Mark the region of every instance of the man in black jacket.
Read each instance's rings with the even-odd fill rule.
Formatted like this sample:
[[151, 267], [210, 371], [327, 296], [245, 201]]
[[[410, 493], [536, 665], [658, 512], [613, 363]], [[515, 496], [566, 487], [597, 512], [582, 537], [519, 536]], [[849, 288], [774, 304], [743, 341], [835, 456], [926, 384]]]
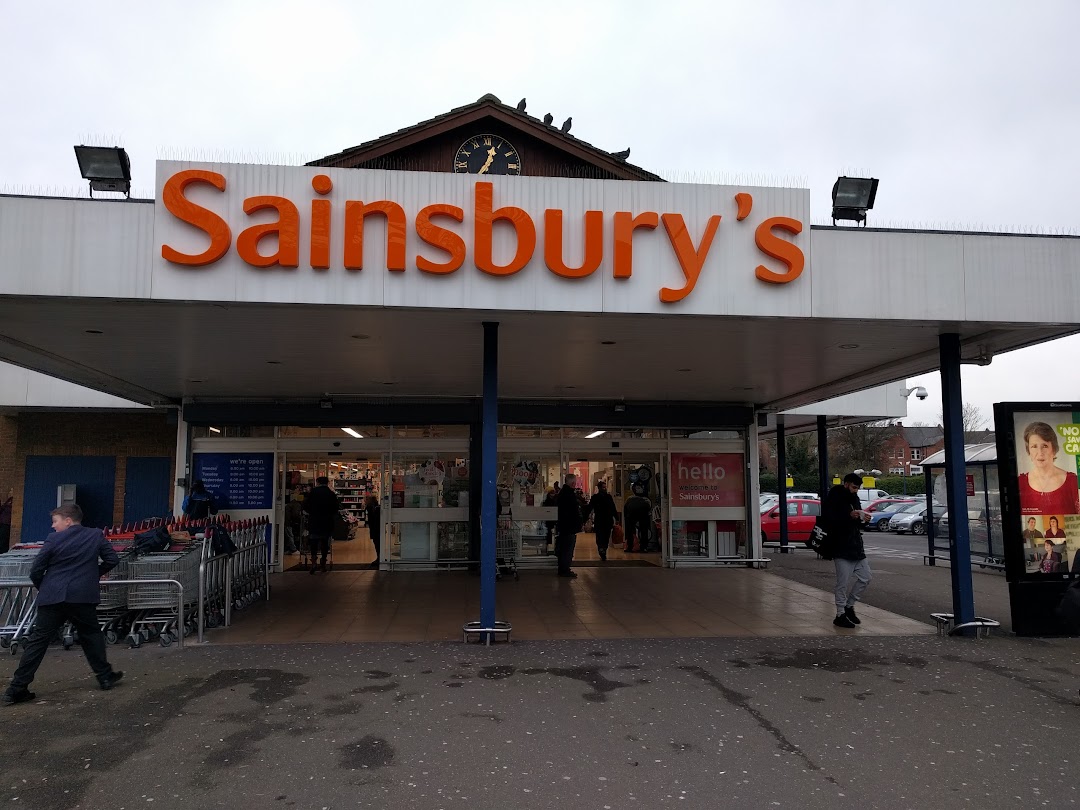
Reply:
[[321, 571], [326, 572], [329, 547], [336, 517], [341, 507], [338, 497], [329, 486], [329, 479], [324, 476], [316, 478], [316, 487], [304, 498], [303, 509], [308, 516], [308, 531], [312, 557], [310, 573], [314, 574], [317, 570], [316, 557], [321, 551]]
[[65, 504], [51, 512], [54, 533], [48, 536], [33, 562], [30, 578], [37, 589], [37, 616], [20, 663], [14, 674], [10, 685], [0, 700], [5, 706], [33, 700], [36, 694], [28, 690], [50, 644], [67, 620], [73, 625], [85, 655], [103, 690], [110, 690], [123, 676], [123, 672], [114, 671], [107, 660], [105, 638], [98, 621], [96, 606], [100, 601], [99, 577], [118, 566], [118, 556], [100, 530], [82, 526], [83, 512], [77, 504]]
[[596, 543], [600, 559], [605, 562], [612, 532], [618, 515], [616, 505], [613, 498], [608, 491], [605, 480], [597, 483], [598, 491], [592, 497], [586, 509], [585, 520], [591, 514], [593, 518]]
[[576, 534], [581, 531], [583, 523], [580, 505], [576, 491], [576, 475], [568, 474], [565, 478], [565, 484], [560, 490], [557, 497], [558, 519], [558, 533], [555, 546], [558, 568], [558, 576], [573, 578], [578, 576], [571, 569], [576, 543]]
[[839, 627], [850, 629], [861, 623], [854, 610], [854, 606], [872, 579], [872, 573], [865, 554], [861, 530], [862, 522], [870, 517], [862, 508], [857, 493], [862, 484], [861, 477], [852, 473], [845, 476], [842, 484], [834, 486], [827, 495], [821, 511], [832, 552], [836, 575], [835, 592], [836, 617], [833, 623]]

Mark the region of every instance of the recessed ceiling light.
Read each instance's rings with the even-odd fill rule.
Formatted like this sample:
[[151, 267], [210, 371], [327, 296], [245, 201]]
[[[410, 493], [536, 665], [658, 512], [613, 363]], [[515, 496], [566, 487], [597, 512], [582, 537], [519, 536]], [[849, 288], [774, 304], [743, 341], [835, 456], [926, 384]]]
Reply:
[[846, 343], [844, 344], [840, 344], [838, 348], [847, 350], [859, 348], [859, 344], [855, 343]]
[[355, 334], [350, 337], [357, 340], [368, 340], [371, 336], [367, 334]]
[[605, 341], [601, 341], [601, 345], [609, 346], [612, 345], [616, 345], [616, 341], [610, 340], [603, 340]]
[[753, 391], [755, 387], [751, 386], [745, 386], [741, 388], [741, 390], [746, 391]]
[[191, 379], [187, 382], [195, 384], [199, 384], [203, 383], [203, 380], [199, 379]]
[[86, 334], [99, 335], [103, 334], [103, 330], [93, 329], [84, 330]]
[[572, 385], [563, 386], [565, 390], [575, 390], [577, 386]]
[[268, 360], [267, 363], [273, 365], [281, 365], [283, 361], [273, 360]]
[[222, 431], [218, 428], [214, 427], [210, 427], [208, 428], [210, 432], [219, 433], [219, 435]]
[[392, 381], [384, 381], [381, 385], [387, 386], [391, 386], [396, 385], [396, 382]]

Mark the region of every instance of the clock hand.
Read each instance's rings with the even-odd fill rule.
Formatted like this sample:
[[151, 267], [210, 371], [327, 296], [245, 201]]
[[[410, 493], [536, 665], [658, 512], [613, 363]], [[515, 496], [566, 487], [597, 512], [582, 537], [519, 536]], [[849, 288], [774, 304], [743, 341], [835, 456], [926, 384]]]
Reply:
[[493, 147], [488, 150], [488, 155], [487, 159], [478, 172], [478, 174], [486, 173], [488, 169], [491, 165], [497, 150]]

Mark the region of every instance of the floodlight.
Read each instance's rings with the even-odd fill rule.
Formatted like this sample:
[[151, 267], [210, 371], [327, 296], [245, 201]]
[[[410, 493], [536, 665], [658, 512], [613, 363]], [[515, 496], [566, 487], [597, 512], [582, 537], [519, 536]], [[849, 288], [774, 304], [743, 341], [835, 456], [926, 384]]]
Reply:
[[103, 147], [79, 145], [74, 147], [82, 178], [89, 180], [91, 197], [95, 190], [101, 192], [118, 192], [130, 197], [131, 174], [129, 157], [123, 147]]
[[867, 178], [855, 178], [840, 176], [834, 185], [832, 191], [832, 217], [834, 226], [837, 220], [848, 220], [857, 222], [865, 226], [866, 212], [874, 207], [879, 179]]

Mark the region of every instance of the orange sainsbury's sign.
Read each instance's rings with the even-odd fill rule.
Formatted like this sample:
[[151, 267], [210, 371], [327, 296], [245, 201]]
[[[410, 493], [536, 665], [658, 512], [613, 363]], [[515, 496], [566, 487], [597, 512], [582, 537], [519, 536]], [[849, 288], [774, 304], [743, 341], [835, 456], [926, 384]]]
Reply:
[[[174, 219], [201, 232], [208, 243], [200, 253], [162, 241], [161, 258], [182, 268], [204, 268], [223, 260], [232, 250], [243, 263], [255, 269], [298, 269], [302, 263], [318, 273], [340, 266], [352, 274], [364, 270], [365, 222], [375, 217], [385, 222], [386, 246], [384, 271], [403, 274], [411, 264], [421, 273], [444, 276], [460, 271], [469, 257], [478, 271], [492, 277], [507, 277], [521, 272], [541, 249], [546, 268], [558, 278], [581, 279], [594, 275], [604, 262], [605, 232], [610, 232], [612, 278], [628, 282], [633, 278], [635, 237], [648, 238], [643, 232], [660, 231], [684, 278], [680, 287], [660, 286], [658, 299], [667, 304], [683, 300], [694, 290], [723, 220], [716, 212], [690, 223], [682, 212], [585, 210], [579, 262], [566, 259], [564, 245], [565, 211], [561, 208], [545, 208], [540, 219], [517, 205], [496, 206], [494, 183], [480, 180], [473, 183], [469, 228], [464, 207], [438, 201], [418, 207], [410, 222], [405, 206], [393, 199], [333, 200], [333, 180], [325, 173], [311, 177], [311, 199], [297, 200], [284, 196], [262, 194], [243, 198], [242, 210], [249, 218], [262, 212], [271, 212], [277, 219], [255, 218], [234, 236], [227, 217], [192, 199], [194, 190], [205, 203], [207, 190], [220, 194], [229, 205], [226, 175], [209, 169], [183, 169], [166, 177], [161, 188], [161, 204]], [[763, 263], [746, 267], [761, 282], [780, 286], [797, 280], [805, 269], [805, 253], [792, 239], [803, 231], [803, 221], [789, 216], [769, 216], [754, 227], [752, 237], [759, 254], [772, 260], [772, 269]], [[492, 245], [496, 227], [513, 230], [514, 247], [508, 260], [497, 262]], [[740, 228], [753, 209], [753, 195], [740, 191], [733, 196], [737, 211], [732, 228]], [[438, 256], [406, 255], [410, 226], [420, 241]], [[340, 254], [331, 256], [333, 229], [340, 229]], [[690, 229], [702, 234], [695, 242]], [[310, 211], [301, 216], [301, 205]]]

